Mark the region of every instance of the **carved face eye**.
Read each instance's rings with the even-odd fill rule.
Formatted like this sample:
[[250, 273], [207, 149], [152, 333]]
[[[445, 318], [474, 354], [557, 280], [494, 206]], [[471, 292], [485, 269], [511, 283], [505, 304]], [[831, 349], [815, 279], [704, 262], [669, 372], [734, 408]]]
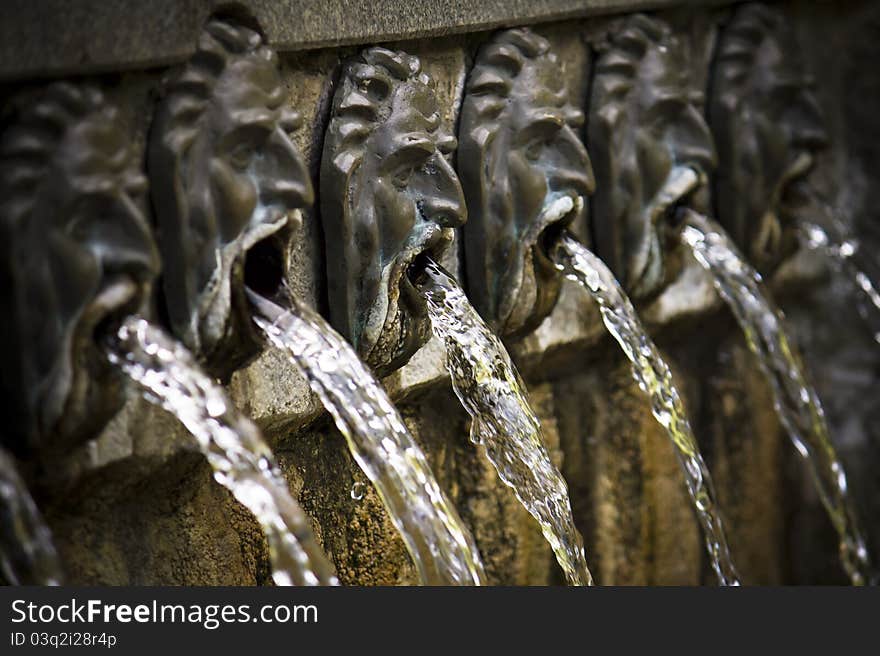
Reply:
[[686, 101], [683, 97], [671, 97], [659, 101], [650, 108], [647, 121], [649, 128], [653, 131], [655, 135], [661, 136], [672, 126], [678, 121], [683, 112], [687, 111], [688, 105]]
[[228, 158], [232, 166], [242, 171], [246, 170], [250, 165], [257, 152], [255, 144], [248, 142], [243, 142], [236, 145], [228, 154]]
[[77, 200], [71, 212], [70, 217], [65, 226], [65, 231], [70, 238], [77, 242], [84, 242], [88, 237], [91, 231], [92, 226], [95, 221], [96, 208], [93, 199], [87, 196], [83, 196]]
[[148, 188], [147, 178], [139, 174], [131, 174], [126, 178], [124, 185], [125, 191], [129, 198], [136, 202], [141, 200], [146, 193]]
[[398, 189], [402, 190], [408, 187], [414, 171], [413, 166], [402, 166], [395, 171], [392, 178], [392, 184]]
[[540, 159], [543, 149], [545, 145], [545, 141], [541, 139], [535, 139], [525, 147], [525, 157], [530, 161], [534, 162]]

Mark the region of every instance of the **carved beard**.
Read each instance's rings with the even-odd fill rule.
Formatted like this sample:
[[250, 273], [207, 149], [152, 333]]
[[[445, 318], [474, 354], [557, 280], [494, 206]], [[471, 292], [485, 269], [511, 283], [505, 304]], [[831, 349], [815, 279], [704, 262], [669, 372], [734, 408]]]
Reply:
[[795, 231], [791, 228], [792, 214], [786, 203], [790, 194], [803, 180], [810, 167], [811, 161], [805, 162], [799, 158], [787, 142], [778, 137], [779, 128], [766, 117], [745, 121], [734, 118], [742, 108], [737, 104], [737, 112], [727, 116], [727, 132], [718, 139], [722, 157], [715, 183], [716, 207], [719, 220], [762, 273], [768, 273], [797, 248]]
[[[408, 270], [420, 253], [426, 253], [439, 262], [454, 239], [454, 230], [426, 221], [418, 221], [410, 232], [403, 247], [388, 259], [386, 254], [360, 249], [359, 266], [350, 268], [359, 287], [353, 307], [349, 308], [354, 334], [354, 343], [363, 360], [381, 376], [404, 365], [432, 336], [425, 297], [414, 287], [408, 276]], [[382, 225], [374, 205], [366, 212], [360, 206], [358, 220], [364, 225], [376, 226]], [[363, 316], [357, 316], [359, 309], [363, 309]], [[370, 192], [361, 195], [372, 197]], [[350, 212], [356, 209], [350, 205]]]
[[[553, 309], [560, 293], [562, 278], [554, 263], [550, 259], [542, 242], [545, 234], [551, 230], [562, 230], [572, 223], [583, 207], [580, 197], [572, 201], [570, 195], [547, 190], [540, 207], [530, 216], [524, 233], [520, 235], [510, 235], [498, 240], [495, 247], [487, 246], [495, 251], [494, 261], [499, 267], [487, 275], [498, 275], [495, 293], [493, 322], [502, 335], [517, 336], [528, 334], [538, 327]], [[570, 200], [560, 209], [560, 201]]]

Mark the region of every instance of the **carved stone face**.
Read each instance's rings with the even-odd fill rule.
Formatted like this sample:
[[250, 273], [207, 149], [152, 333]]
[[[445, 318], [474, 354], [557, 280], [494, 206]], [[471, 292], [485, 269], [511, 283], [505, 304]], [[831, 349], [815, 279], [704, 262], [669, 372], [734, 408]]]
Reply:
[[612, 36], [610, 46], [597, 60], [592, 95], [588, 134], [588, 145], [595, 166], [597, 185], [591, 208], [597, 250], [630, 294], [636, 298], [649, 296], [659, 291], [669, 278], [666, 257], [670, 211], [694, 186], [681, 185], [682, 167], [694, 169], [702, 179], [715, 163], [715, 152], [710, 134], [699, 108], [701, 95], [692, 89], [687, 58], [683, 45], [663, 22], [637, 14], [626, 21], [620, 31]]
[[[207, 26], [199, 52], [171, 89], [155, 120], [150, 149], [151, 188], [159, 226], [164, 268], [164, 294], [171, 327], [215, 375], [224, 376], [239, 368], [260, 350], [262, 343], [254, 327], [244, 289], [246, 284], [265, 294], [276, 291], [284, 276], [292, 221], [299, 221], [299, 209], [313, 202], [313, 190], [302, 158], [287, 134], [298, 126], [298, 116], [283, 107], [284, 94], [274, 54], [261, 44], [260, 37], [250, 30], [215, 21]], [[202, 62], [211, 55], [223, 71], [213, 76]], [[203, 100], [191, 90], [202, 87]]]
[[719, 152], [719, 165], [714, 187], [718, 219], [760, 269], [767, 271], [797, 246], [794, 231], [790, 229], [793, 216], [804, 201], [802, 188], [817, 151], [826, 145], [827, 139], [818, 105], [795, 36], [780, 13], [761, 5], [747, 5], [740, 8], [721, 34], [709, 101], [709, 119]]
[[[500, 334], [523, 334], [535, 329], [554, 308], [561, 284], [561, 276], [546, 254], [540, 238], [550, 233], [548, 229], [569, 224], [583, 212], [585, 197], [595, 189], [590, 159], [575, 131], [583, 122], [583, 114], [569, 104], [561, 66], [546, 40], [527, 30], [517, 29], [500, 33], [482, 49], [468, 81], [459, 130], [461, 145], [458, 161], [471, 218], [465, 226], [465, 255], [470, 295], [478, 310]], [[555, 215], [548, 211], [555, 201], [565, 196], [573, 200], [573, 210]]]
[[0, 146], [3, 240], [8, 248], [3, 276], [11, 313], [3, 318], [4, 373], [12, 387], [6, 391], [19, 414], [8, 431], [30, 446], [69, 445], [94, 437], [124, 402], [124, 384], [97, 343], [96, 334], [104, 321], [133, 312], [144, 302], [159, 264], [149, 227], [135, 199], [144, 193], [147, 187], [132, 155], [129, 136], [121, 129], [115, 111], [106, 105], [97, 90], [55, 83], [40, 96], [21, 121], [8, 129]]
[[331, 316], [334, 326], [354, 344], [360, 356], [381, 375], [401, 366], [431, 337], [425, 300], [410, 282], [408, 271], [422, 252], [438, 260], [454, 238], [454, 229], [467, 219], [460, 184], [446, 157], [455, 149], [455, 139], [441, 131], [440, 111], [430, 79], [421, 72], [418, 58], [373, 47], [346, 65], [333, 105], [332, 116], [325, 140], [321, 171], [321, 205], [327, 248], [327, 269]]

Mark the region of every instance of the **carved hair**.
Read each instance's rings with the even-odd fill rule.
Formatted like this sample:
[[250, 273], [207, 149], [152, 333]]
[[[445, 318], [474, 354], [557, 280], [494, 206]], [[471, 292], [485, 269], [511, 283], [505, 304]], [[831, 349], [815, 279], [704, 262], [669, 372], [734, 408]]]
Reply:
[[218, 19], [211, 19], [205, 26], [200, 37], [197, 50], [180, 75], [167, 84], [167, 97], [153, 125], [160, 127], [164, 145], [183, 158], [200, 130], [200, 120], [213, 96], [214, 86], [228, 65], [234, 58], [253, 55], [261, 58], [271, 65], [277, 64], [277, 56], [273, 50], [264, 44], [261, 35], [250, 28]]
[[6, 243], [10, 243], [11, 236], [15, 234], [17, 225], [26, 220], [39, 196], [36, 192], [37, 187], [45, 181], [61, 143], [69, 129], [91, 114], [99, 112], [108, 123], [117, 120], [118, 111], [112, 105], [104, 103], [103, 96], [97, 88], [89, 86], [77, 86], [64, 82], [56, 82], [47, 87], [33, 105], [16, 117], [17, 123], [7, 131], [0, 142], [0, 159], [2, 170], [0, 178], [0, 218], [4, 230], [10, 230]]
[[[491, 43], [481, 49], [468, 79], [467, 94], [479, 120], [472, 121], [472, 138], [479, 143], [483, 141], [479, 136], [496, 131], [500, 125], [496, 120], [506, 107], [519, 75], [528, 60], [545, 56], [554, 65], [558, 60], [556, 54], [550, 51], [550, 44], [546, 39], [527, 29], [513, 29], [500, 32]], [[564, 107], [569, 99], [563, 84], [556, 93], [548, 98], [553, 106]]]
[[715, 63], [714, 74], [722, 85], [735, 96], [740, 96], [744, 93], [751, 75], [755, 70], [755, 60], [760, 45], [767, 38], [781, 33], [784, 26], [781, 13], [762, 4], [748, 4], [740, 7], [724, 29], [724, 36], [720, 41]]
[[341, 92], [335, 96], [332, 116], [336, 129], [328, 129], [333, 166], [348, 175], [363, 159], [365, 142], [376, 127], [390, 116], [392, 111], [393, 92], [398, 85], [412, 80], [433, 88], [433, 82], [426, 73], [422, 72], [419, 58], [400, 52], [395, 52], [379, 47], [364, 50], [359, 57], [347, 63], [341, 81]]
[[593, 96], [592, 102], [597, 105], [597, 114], [612, 126], [623, 116], [619, 109], [621, 104], [626, 103], [630, 93], [637, 87], [640, 64], [650, 49], [675, 40], [668, 26], [661, 21], [639, 13], [627, 19], [622, 29], [610, 37], [609, 43], [603, 50], [595, 65]]

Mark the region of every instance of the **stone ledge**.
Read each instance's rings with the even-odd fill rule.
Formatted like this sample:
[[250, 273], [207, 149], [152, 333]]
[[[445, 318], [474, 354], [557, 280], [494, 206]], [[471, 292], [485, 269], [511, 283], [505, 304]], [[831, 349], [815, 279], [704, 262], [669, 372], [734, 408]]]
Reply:
[[[216, 8], [233, 4], [219, 0], [118, 0], [110, 3], [103, 0], [5, 0], [0, 7], [0, 80], [141, 69], [181, 62], [192, 54], [202, 25]], [[425, 0], [421, 2], [382, 0], [363, 3], [329, 0], [314, 3], [309, 0], [245, 0], [234, 4], [245, 7], [259, 22], [270, 44], [279, 51], [286, 51], [437, 36], [571, 18], [680, 5], [718, 5], [730, 0], [499, 0]]]

